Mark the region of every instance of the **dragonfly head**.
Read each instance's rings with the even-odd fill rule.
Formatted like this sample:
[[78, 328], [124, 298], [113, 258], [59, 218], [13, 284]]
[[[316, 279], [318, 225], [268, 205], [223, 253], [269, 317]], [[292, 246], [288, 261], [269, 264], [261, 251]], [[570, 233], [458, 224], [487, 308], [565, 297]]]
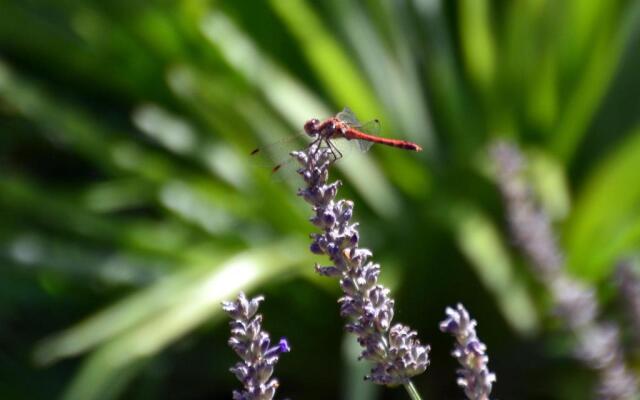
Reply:
[[311, 136], [314, 136], [318, 134], [318, 126], [321, 122], [316, 118], [312, 118], [307, 121], [304, 125], [304, 132]]

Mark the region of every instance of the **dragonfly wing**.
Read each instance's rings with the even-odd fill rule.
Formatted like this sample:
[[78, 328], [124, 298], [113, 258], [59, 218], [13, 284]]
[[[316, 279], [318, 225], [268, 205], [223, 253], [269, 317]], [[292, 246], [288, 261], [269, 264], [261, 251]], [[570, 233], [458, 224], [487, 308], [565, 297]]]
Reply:
[[365, 123], [360, 126], [359, 130], [365, 133], [376, 136], [379, 136], [380, 132], [380, 122], [378, 119], [374, 119]]
[[340, 120], [354, 127], [360, 127], [360, 123], [357, 119], [352, 111], [347, 107], [345, 107], [342, 111], [337, 114], [336, 117]]
[[[380, 125], [379, 120], [375, 119], [367, 122], [357, 129], [364, 133], [374, 136], [378, 136], [380, 131]], [[362, 152], [366, 152], [373, 146], [374, 142], [369, 141], [365, 140], [354, 140], [357, 144], [358, 150]]]
[[292, 157], [290, 157], [271, 169], [271, 173], [270, 177], [272, 181], [279, 182], [295, 182], [296, 179], [299, 179], [299, 176], [297, 172], [299, 165]]
[[380, 123], [378, 119], [376, 119], [363, 123], [358, 120], [353, 113], [347, 106], [341, 112], [337, 114], [337, 118], [353, 127], [362, 132], [373, 135], [379, 135], [380, 129]]
[[[380, 130], [380, 125], [379, 120], [375, 119], [362, 124], [357, 120], [353, 113], [349, 108], [345, 107], [345, 109], [337, 115], [337, 118], [353, 127], [362, 132], [370, 135], [377, 136]], [[357, 147], [359, 151], [364, 152], [368, 151], [373, 144], [373, 142], [364, 140], [357, 140], [351, 140], [356, 144], [352, 147]]]
[[355, 141], [357, 144], [359, 151], [364, 152], [366, 152], [372, 147], [373, 143], [374, 142], [362, 140], [355, 140]]
[[273, 168], [289, 159], [289, 154], [292, 150], [303, 148], [308, 140], [305, 136], [296, 133], [278, 141], [259, 147], [251, 151], [250, 156], [251, 162], [257, 166], [264, 167]]

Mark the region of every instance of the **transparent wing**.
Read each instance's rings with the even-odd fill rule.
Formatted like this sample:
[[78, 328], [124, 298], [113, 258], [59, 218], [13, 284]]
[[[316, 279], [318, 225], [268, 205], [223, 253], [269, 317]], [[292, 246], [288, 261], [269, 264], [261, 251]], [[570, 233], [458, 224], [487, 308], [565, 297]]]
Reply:
[[[380, 123], [378, 119], [371, 120], [363, 124], [357, 119], [352, 111], [346, 106], [341, 112], [336, 115], [337, 118], [364, 133], [376, 136], [378, 136], [380, 131]], [[373, 142], [362, 140], [352, 140], [351, 143], [356, 145], [359, 151], [364, 152], [368, 151], [373, 146]]]
[[[374, 136], [378, 136], [380, 131], [380, 123], [378, 119], [374, 119], [363, 124], [357, 129], [362, 132]], [[367, 152], [371, 148], [374, 143], [370, 141], [362, 140], [354, 140], [357, 144], [359, 151], [363, 152]]]
[[250, 153], [251, 162], [257, 166], [273, 168], [274, 167], [290, 158], [289, 153], [294, 150], [304, 148], [308, 143], [308, 139], [305, 135], [299, 134], [294, 134], [283, 139], [255, 148]]
[[335, 116], [340, 120], [347, 123], [351, 126], [363, 132], [375, 135], [378, 135], [380, 128], [380, 123], [378, 119], [376, 119], [362, 123], [357, 119], [355, 115], [350, 108], [346, 107]]
[[364, 123], [360, 125], [358, 129], [359, 130], [364, 133], [371, 134], [369, 135], [379, 136], [380, 132], [380, 121], [377, 119], [375, 119]]
[[296, 172], [297, 164], [290, 155], [291, 151], [305, 148], [308, 144], [309, 140], [308, 136], [298, 133], [288, 137], [257, 148], [251, 151], [249, 156], [253, 165], [258, 169], [270, 173], [271, 177], [274, 181], [291, 181], [297, 176]]
[[353, 112], [347, 107], [345, 107], [342, 111], [337, 114], [336, 117], [340, 120], [354, 127], [359, 127], [362, 125], [361, 124], [355, 116]]
[[372, 147], [373, 143], [373, 142], [362, 140], [356, 140], [358, 147], [359, 151], [364, 152], [366, 152]]

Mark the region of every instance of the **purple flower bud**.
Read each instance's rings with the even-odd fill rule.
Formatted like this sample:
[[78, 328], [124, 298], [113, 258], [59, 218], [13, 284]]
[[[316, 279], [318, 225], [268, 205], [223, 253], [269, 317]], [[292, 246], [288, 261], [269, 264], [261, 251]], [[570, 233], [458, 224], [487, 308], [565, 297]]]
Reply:
[[323, 223], [328, 226], [332, 225], [336, 220], [336, 218], [333, 213], [329, 212], [325, 212], [323, 215]]
[[324, 253], [319, 244], [317, 241], [313, 241], [310, 246], [310, 251], [315, 254], [322, 254]]
[[339, 245], [332, 241], [330, 241], [327, 246], [327, 254], [331, 257], [335, 257], [339, 255], [339, 251], [340, 249]]
[[352, 235], [349, 238], [350, 244], [353, 246], [357, 245], [359, 241], [359, 235], [357, 231], [354, 231]]
[[315, 266], [315, 271], [319, 274], [323, 276], [332, 277], [337, 277], [341, 276], [341, 272], [340, 269], [334, 266], [321, 266], [317, 264]]

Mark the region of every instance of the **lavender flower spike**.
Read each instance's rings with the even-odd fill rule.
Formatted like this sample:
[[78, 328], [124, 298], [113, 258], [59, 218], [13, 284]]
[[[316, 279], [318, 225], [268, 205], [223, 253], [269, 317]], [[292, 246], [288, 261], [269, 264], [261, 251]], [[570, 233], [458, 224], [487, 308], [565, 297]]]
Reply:
[[517, 245], [529, 260], [533, 271], [539, 280], [550, 292], [556, 313], [575, 337], [576, 343], [575, 355], [587, 366], [598, 372], [599, 380], [596, 391], [598, 400], [627, 400], [636, 399], [639, 393], [638, 380], [631, 370], [626, 366], [618, 327], [609, 322], [599, 320], [600, 309], [594, 289], [569, 275], [564, 268], [564, 255], [556, 239], [548, 216], [536, 201], [523, 174], [526, 160], [515, 145], [500, 141], [491, 146], [491, 154], [496, 164], [498, 185], [502, 193], [512, 234]]
[[291, 351], [286, 340], [282, 338], [276, 346], [270, 347], [270, 336], [261, 329], [262, 315], [256, 315], [260, 302], [265, 299], [261, 296], [248, 300], [241, 292], [235, 302], [223, 302], [222, 307], [232, 319], [230, 323], [231, 331], [231, 337], [228, 343], [242, 360], [229, 370], [244, 384], [244, 391], [233, 391], [233, 400], [272, 400], [279, 383], [276, 379], [270, 379], [280, 354]]
[[492, 388], [492, 384], [496, 381], [496, 376], [487, 369], [488, 357], [485, 353], [486, 347], [478, 338], [476, 334], [475, 328], [477, 324], [475, 320], [471, 319], [467, 311], [462, 304], [458, 304], [455, 310], [451, 308], [446, 309], [447, 318], [440, 325], [440, 330], [450, 334], [455, 337], [456, 343], [452, 354], [458, 361], [462, 367], [458, 371], [458, 385], [463, 388], [468, 399], [473, 400], [488, 400]]
[[318, 254], [325, 254], [330, 258], [332, 265], [320, 267], [316, 264], [316, 271], [322, 275], [338, 278], [344, 295], [338, 300], [341, 315], [348, 320], [346, 330], [356, 335], [359, 343], [363, 348], [360, 358], [374, 363], [371, 373], [364, 378], [375, 383], [392, 386], [404, 384], [408, 388], [410, 378], [425, 371], [429, 363], [429, 346], [422, 346], [415, 331], [401, 324], [391, 325], [394, 314], [394, 301], [389, 297], [390, 291], [378, 283], [380, 266], [367, 260], [373, 255], [368, 249], [358, 248], [359, 236], [356, 223], [351, 223], [354, 205], [352, 201], [335, 199], [341, 181], [327, 183], [329, 168], [335, 159], [332, 149], [320, 133], [311, 129], [317, 120], [311, 120], [305, 126], [306, 132], [316, 140], [305, 151], [296, 151], [290, 154], [303, 166], [297, 171], [308, 185], [297, 194], [313, 206], [314, 215], [310, 220], [322, 232], [312, 234], [311, 252]]

